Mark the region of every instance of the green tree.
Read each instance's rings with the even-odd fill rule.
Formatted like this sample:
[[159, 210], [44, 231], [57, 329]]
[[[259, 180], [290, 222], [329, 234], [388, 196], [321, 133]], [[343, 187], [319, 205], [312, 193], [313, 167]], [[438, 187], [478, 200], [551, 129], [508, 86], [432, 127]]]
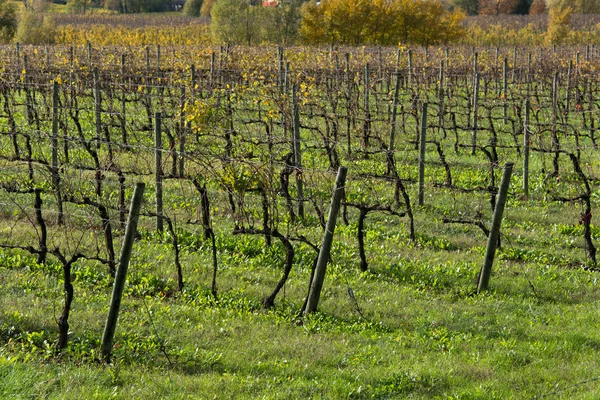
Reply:
[[152, 12], [156, 12], [165, 11], [166, 7], [169, 0], [121, 0], [121, 8], [123, 13], [129, 13]]
[[92, 4], [92, 0], [67, 0], [67, 7], [71, 12], [85, 14]]
[[301, 19], [300, 10], [301, 4], [301, 0], [292, 0], [277, 7], [270, 7], [264, 8], [263, 13], [262, 36], [265, 41], [282, 45], [291, 44], [295, 42], [297, 38]]
[[9, 0], [0, 0], [0, 42], [5, 43], [9, 42], [15, 34], [17, 27], [17, 11], [15, 5]]
[[24, 8], [21, 11], [14, 39], [17, 42], [24, 44], [40, 45], [43, 44], [54, 44], [56, 35], [56, 29], [54, 21], [47, 13], [47, 3], [43, 0], [34, 0], [26, 3]]
[[204, 0], [200, 11], [200, 15], [206, 17], [210, 17], [211, 15], [212, 8], [217, 0]]
[[551, 9], [563, 10], [568, 7], [571, 7], [573, 13], [582, 14], [595, 14], [600, 13], [600, 0], [548, 0], [548, 8]]
[[250, 6], [247, 0], [218, 0], [211, 9], [211, 31], [216, 42], [228, 44], [244, 44], [251, 45], [260, 43], [261, 39], [260, 35], [261, 31], [262, 7]]
[[479, 0], [453, 0], [452, 3], [455, 6], [460, 8], [464, 11], [469, 15], [477, 15], [479, 11]]
[[201, 9], [203, 5], [203, 0], [186, 0], [186, 2], [183, 9], [183, 13], [188, 16], [195, 17], [199, 17], [200, 15]]

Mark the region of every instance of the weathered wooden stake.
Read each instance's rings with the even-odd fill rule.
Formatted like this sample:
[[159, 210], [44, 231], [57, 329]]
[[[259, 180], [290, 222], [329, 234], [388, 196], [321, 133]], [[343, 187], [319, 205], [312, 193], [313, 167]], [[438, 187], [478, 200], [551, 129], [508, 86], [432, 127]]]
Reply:
[[154, 125], [155, 147], [155, 170], [156, 192], [156, 227], [158, 232], [163, 232], [164, 228], [163, 220], [162, 216], [163, 212], [163, 189], [162, 185], [163, 181], [162, 166], [162, 147], [161, 124], [161, 112], [154, 113]]
[[475, 155], [476, 151], [477, 141], [478, 119], [478, 111], [479, 89], [479, 73], [476, 73], [474, 79], [473, 105], [473, 113], [472, 136], [472, 150], [470, 154]]
[[293, 145], [294, 163], [296, 170], [296, 181], [298, 201], [298, 212], [300, 220], [304, 219], [304, 198], [303, 187], [302, 166], [301, 147], [300, 124], [300, 117], [297, 99], [296, 87], [294, 86], [292, 93], [293, 121]]
[[305, 309], [303, 314], [308, 314], [317, 310], [318, 305], [326, 271], [326, 267], [329, 259], [332, 245], [336, 221], [344, 191], [346, 176], [347, 172], [347, 168], [343, 166], [339, 168], [335, 183], [335, 187], [332, 199], [325, 231], [322, 244], [319, 253], [312, 282], [310, 288]]
[[96, 145], [98, 149], [101, 147], [101, 135], [102, 131], [101, 114], [101, 97], [99, 85], [99, 75], [98, 68], [94, 68], [93, 73], [93, 88], [95, 111], [95, 121], [96, 141]]
[[530, 146], [530, 132], [529, 128], [530, 122], [530, 102], [528, 98], [525, 103], [525, 109], [523, 127], [523, 132], [524, 136], [523, 141], [523, 157], [523, 189], [526, 196], [528, 196], [529, 192], [529, 168]]
[[503, 112], [504, 124], [507, 124], [507, 108], [508, 86], [507, 78], [508, 72], [508, 59], [506, 56], [503, 61], [503, 87], [502, 91], [503, 105]]
[[490, 230], [483, 267], [480, 273], [479, 281], [477, 289], [477, 293], [487, 289], [488, 287], [492, 267], [499, 236], [502, 219], [506, 201], [513, 165], [511, 162], [507, 162], [505, 166], [501, 183], [492, 220], [492, 226]]
[[412, 89], [413, 77], [413, 55], [412, 50], [409, 50], [408, 53], [408, 84], [410, 89]]
[[428, 103], [423, 103], [422, 108], [420, 136], [420, 140], [419, 142], [420, 146], [419, 161], [419, 184], [418, 201], [418, 205], [424, 205], [424, 186], [425, 164], [426, 140], [427, 125]]
[[53, 96], [52, 129], [52, 155], [51, 162], [52, 180], [56, 191], [58, 211], [57, 220], [58, 224], [62, 225], [64, 221], [62, 198], [60, 187], [60, 178], [58, 166], [58, 141], [59, 97], [59, 88], [58, 84], [55, 80], [53, 83]]
[[137, 183], [134, 192], [130, 208], [123, 246], [122, 247], [118, 269], [116, 273], [110, 305], [109, 311], [102, 339], [101, 348], [101, 353], [105, 361], [109, 362], [112, 349], [114, 335], [116, 328], [127, 272], [137, 228], [138, 221], [143, 199], [143, 195], [145, 187], [145, 183]]

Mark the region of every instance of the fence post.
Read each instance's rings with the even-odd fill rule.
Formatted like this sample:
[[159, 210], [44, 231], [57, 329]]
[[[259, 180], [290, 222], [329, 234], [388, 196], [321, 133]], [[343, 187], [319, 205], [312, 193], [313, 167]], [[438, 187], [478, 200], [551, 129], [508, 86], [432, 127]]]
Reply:
[[487, 289], [488, 287], [492, 267], [499, 236], [502, 219], [513, 166], [513, 163], [507, 162], [505, 166], [497, 199], [496, 206], [493, 213], [492, 224], [489, 235], [483, 267], [481, 270], [477, 289], [477, 293]]
[[304, 219], [304, 195], [303, 191], [302, 168], [301, 146], [300, 125], [299, 106], [298, 108], [296, 87], [294, 85], [292, 92], [293, 123], [293, 143], [294, 165], [296, 169], [296, 179], [298, 202], [298, 213], [300, 219]]
[[393, 94], [393, 101], [391, 118], [390, 123], [391, 124], [388, 157], [388, 173], [393, 175], [394, 164], [395, 142], [397, 118], [397, 111], [399, 103], [400, 78], [400, 74], [397, 70], [396, 75], [395, 87]]
[[59, 100], [59, 88], [58, 84], [55, 80], [53, 83], [52, 118], [52, 136], [51, 140], [52, 144], [52, 153], [51, 164], [52, 180], [56, 191], [58, 211], [57, 220], [58, 225], [62, 225], [64, 221], [62, 198], [60, 187], [60, 179], [58, 167], [58, 145], [59, 147], [58, 138]]
[[412, 50], [409, 50], [408, 53], [408, 84], [410, 89], [412, 89], [413, 77], [413, 55]]
[[124, 241], [121, 252], [119, 264], [115, 277], [109, 311], [102, 339], [101, 348], [101, 353], [105, 361], [109, 361], [111, 353], [114, 335], [116, 329], [117, 321], [129, 263], [131, 255], [141, 207], [143, 199], [143, 195], [145, 187], [145, 183], [137, 183], [134, 192], [130, 208]]
[[124, 52], [121, 56], [121, 84], [122, 82], [121, 99], [121, 133], [123, 145], [127, 146], [128, 142], [127, 140], [126, 121], [126, 100], [127, 88], [125, 74], [126, 60], [126, 56]]
[[95, 111], [95, 122], [96, 140], [96, 144], [98, 150], [101, 146], [101, 134], [102, 130], [101, 121], [101, 98], [99, 86], [99, 73], [98, 68], [94, 68], [93, 73], [93, 88]]
[[503, 87], [502, 91], [503, 105], [503, 112], [504, 124], [507, 124], [507, 107], [508, 85], [507, 81], [508, 69], [508, 59], [506, 56], [503, 61]]
[[424, 179], [425, 161], [426, 143], [427, 123], [428, 103], [424, 102], [422, 106], [422, 113], [419, 146], [420, 146], [419, 161], [419, 181], [418, 204], [420, 206], [424, 204]]
[[476, 73], [474, 79], [473, 107], [473, 114], [472, 137], [472, 150], [470, 154], [475, 155], [476, 151], [477, 141], [478, 119], [478, 110], [479, 88], [479, 73]]
[[345, 181], [346, 179], [347, 167], [339, 167], [335, 183], [335, 186], [325, 230], [322, 244], [319, 253], [313, 279], [311, 283], [304, 314], [308, 314], [316, 311], [319, 301], [322, 287], [325, 276], [327, 263], [329, 259], [331, 250], [336, 221], [344, 191]]
[[185, 142], [187, 131], [186, 132], [187, 124], [184, 111], [185, 107], [186, 95], [186, 90], [185, 86], [181, 86], [181, 102], [180, 106], [181, 114], [179, 124], [180, 133], [179, 136], [179, 151], [177, 155], [179, 158], [179, 177], [184, 178], [185, 158]]
[[162, 148], [161, 125], [161, 113], [157, 111], [154, 115], [155, 156], [155, 170], [156, 192], [156, 227], [158, 232], [162, 232], [164, 228], [162, 215], [163, 213], [163, 199], [162, 176]]
[[525, 103], [525, 108], [523, 128], [524, 139], [523, 146], [524, 147], [523, 152], [523, 189], [526, 196], [528, 196], [529, 192], [529, 168], [530, 146], [530, 132], [529, 128], [530, 120], [530, 102], [528, 98]]

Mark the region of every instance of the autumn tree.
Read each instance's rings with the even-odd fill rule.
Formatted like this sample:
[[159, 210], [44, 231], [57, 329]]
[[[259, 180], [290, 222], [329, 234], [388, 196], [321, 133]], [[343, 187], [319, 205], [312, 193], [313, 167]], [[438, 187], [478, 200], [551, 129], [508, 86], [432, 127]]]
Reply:
[[572, 8], [572, 13], [583, 14], [595, 14], [600, 13], [600, 0], [549, 0], [548, 5], [549, 9], [563, 10], [568, 7]]
[[559, 44], [565, 41], [570, 31], [569, 24], [574, 9], [568, 6], [563, 8], [552, 4], [549, 9], [549, 14], [548, 29], [546, 33], [546, 41], [550, 44]]
[[534, 0], [530, 7], [529, 14], [533, 15], [537, 15], [542, 14], [546, 11], [546, 1], [544, 0]]
[[514, 13], [520, 4], [520, 0], [479, 0], [479, 14], [484, 15], [493, 15], [510, 14]]
[[203, 4], [203, 0], [186, 0], [185, 4], [183, 8], [183, 13], [187, 16], [195, 17], [199, 17], [200, 16], [200, 12]]
[[428, 0], [416, 2], [411, 0], [324, 0], [318, 5], [314, 0], [303, 5], [300, 33], [306, 42], [316, 44], [330, 43], [356, 45], [364, 44], [396, 45], [400, 43], [409, 43], [428, 45], [451, 42], [459, 38], [464, 32], [461, 22], [464, 17], [464, 12], [460, 11], [449, 12], [440, 0]]
[[474, 15], [478, 14], [479, 8], [479, 0], [452, 0], [452, 4], [455, 6], [460, 8], [464, 11], [469, 15]]
[[17, 13], [16, 8], [13, 3], [9, 0], [0, 0], [0, 42], [5, 43], [10, 41], [14, 35], [17, 27]]
[[56, 27], [54, 22], [47, 12], [47, 2], [44, 0], [32, 0], [25, 2], [20, 14], [19, 20], [15, 34], [15, 40], [20, 43], [25, 44], [39, 45], [46, 44], [54, 44], [56, 35]]

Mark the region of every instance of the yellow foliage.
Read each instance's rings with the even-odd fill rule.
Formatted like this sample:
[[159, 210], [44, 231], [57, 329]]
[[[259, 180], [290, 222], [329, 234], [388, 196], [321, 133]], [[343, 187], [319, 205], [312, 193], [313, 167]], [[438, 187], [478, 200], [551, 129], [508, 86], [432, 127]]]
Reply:
[[137, 46], [150, 44], [163, 46], [176, 45], [192, 45], [197, 46], [211, 44], [210, 33], [207, 26], [201, 25], [175, 26], [155, 26], [139, 28], [128, 28], [123, 26], [115, 27], [104, 25], [94, 25], [82, 26], [66, 25], [58, 27], [55, 38], [57, 44], [74, 45], [83, 45], [89, 42], [99, 46]]
[[408, 43], [424, 45], [430, 45], [455, 41], [465, 33], [461, 23], [465, 15], [461, 11], [449, 12], [440, 0], [425, 0], [421, 1], [405, 0], [323, 0], [319, 5], [313, 0], [303, 6], [302, 13], [303, 17], [299, 32], [306, 42], [316, 44], [327, 44], [331, 43], [355, 45], [364, 44], [396, 45], [400, 43]]
[[548, 29], [546, 35], [546, 41], [550, 44], [559, 44], [565, 42], [568, 36], [570, 30], [569, 25], [573, 9], [570, 7], [559, 8], [561, 7], [550, 7], [549, 14]]

